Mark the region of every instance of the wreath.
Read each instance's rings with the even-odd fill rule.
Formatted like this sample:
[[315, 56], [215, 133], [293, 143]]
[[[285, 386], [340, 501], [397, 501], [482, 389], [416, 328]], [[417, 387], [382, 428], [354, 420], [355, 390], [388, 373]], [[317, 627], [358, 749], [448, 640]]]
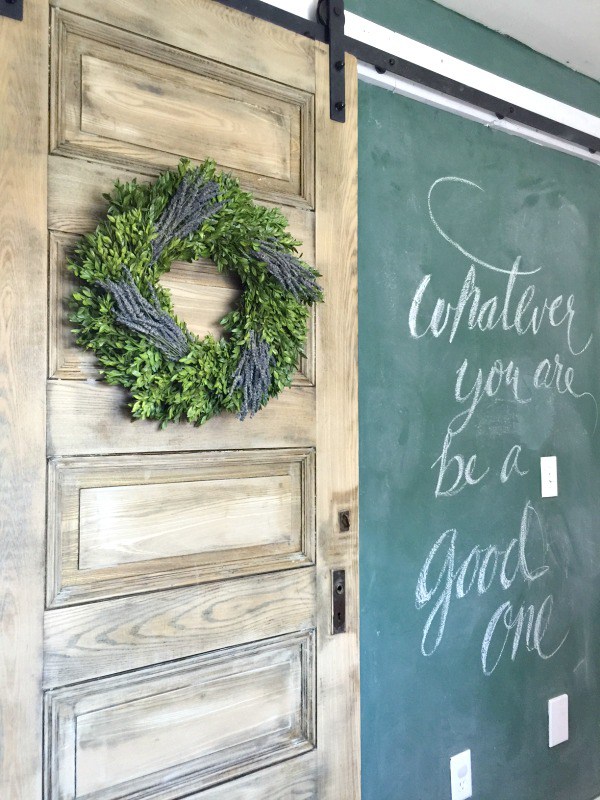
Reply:
[[[93, 233], [86, 235], [67, 265], [82, 284], [73, 295], [71, 321], [76, 324], [77, 343], [95, 352], [105, 382], [128, 389], [132, 417], [158, 420], [164, 425], [185, 419], [199, 426], [221, 411], [236, 412], [241, 420], [251, 416], [292, 382], [305, 339], [310, 305], [324, 298], [316, 279], [320, 275], [297, 257], [300, 244], [287, 230], [287, 221], [279, 209], [260, 207], [229, 173], [218, 172], [210, 159], [196, 167], [183, 159], [176, 169], [163, 172], [154, 183], [116, 182], [111, 195], [104, 195], [110, 204], [105, 218]], [[210, 335], [200, 338], [189, 331], [184, 321], [174, 316], [170, 292], [158, 282], [174, 261], [192, 262], [200, 258], [211, 259], [220, 271], [236, 273], [243, 284], [239, 304], [220, 321], [226, 335], [219, 339]]]

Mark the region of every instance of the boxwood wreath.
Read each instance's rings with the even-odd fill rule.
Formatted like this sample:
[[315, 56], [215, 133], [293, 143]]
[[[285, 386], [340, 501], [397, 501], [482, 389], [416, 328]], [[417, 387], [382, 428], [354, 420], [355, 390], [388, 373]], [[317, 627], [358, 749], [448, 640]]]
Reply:
[[[106, 217], [93, 233], [86, 235], [67, 265], [82, 284], [71, 297], [78, 344], [94, 351], [105, 382], [128, 389], [132, 417], [158, 420], [164, 425], [186, 419], [198, 426], [223, 411], [238, 413], [240, 420], [252, 415], [291, 383], [306, 336], [310, 304], [323, 299], [317, 273], [296, 255], [301, 244], [287, 231], [287, 221], [279, 209], [259, 207], [231, 175], [218, 171], [211, 159], [196, 167], [183, 159], [176, 169], [163, 172], [153, 184], [115, 183]], [[200, 258], [211, 259], [220, 271], [237, 273], [243, 286], [239, 305], [220, 321], [225, 334], [220, 340], [208, 335], [201, 339], [188, 330], [185, 321], [174, 316], [170, 292], [158, 282], [174, 261], [192, 262]]]

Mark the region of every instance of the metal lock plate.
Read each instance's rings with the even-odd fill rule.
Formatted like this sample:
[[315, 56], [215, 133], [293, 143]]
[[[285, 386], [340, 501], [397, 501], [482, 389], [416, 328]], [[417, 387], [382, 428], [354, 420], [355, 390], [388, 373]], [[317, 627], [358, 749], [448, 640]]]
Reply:
[[332, 570], [332, 634], [342, 633], [346, 631], [346, 593], [345, 570]]

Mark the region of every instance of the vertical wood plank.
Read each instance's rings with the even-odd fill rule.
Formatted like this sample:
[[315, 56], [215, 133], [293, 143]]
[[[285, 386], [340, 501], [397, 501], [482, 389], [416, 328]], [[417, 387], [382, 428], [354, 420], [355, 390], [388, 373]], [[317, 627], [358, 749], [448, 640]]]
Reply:
[[12, 800], [40, 800], [42, 732], [41, 703], [45, 464], [46, 261], [47, 43], [48, 8], [44, 0], [27, 0], [23, 23], [0, 17], [0, 52], [3, 58], [0, 79], [0, 309], [0, 797]]
[[[317, 431], [318, 619], [318, 710], [319, 800], [358, 800], [360, 792], [359, 615], [358, 590], [358, 395], [357, 278], [357, 76], [355, 58], [346, 56], [346, 124], [332, 122], [329, 117], [328, 50], [320, 45], [317, 50], [316, 175], [316, 239], [317, 267], [323, 275], [325, 302], [318, 310], [317, 348]], [[333, 569], [346, 569], [347, 632], [333, 636], [331, 632], [331, 573]], [[338, 512], [350, 511], [350, 531], [343, 533], [339, 531]]]

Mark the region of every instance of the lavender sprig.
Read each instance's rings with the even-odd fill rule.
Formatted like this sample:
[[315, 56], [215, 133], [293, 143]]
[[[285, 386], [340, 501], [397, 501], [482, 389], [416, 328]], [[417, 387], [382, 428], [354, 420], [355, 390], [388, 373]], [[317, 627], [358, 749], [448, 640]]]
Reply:
[[189, 172], [184, 176], [167, 206], [155, 224], [156, 236], [152, 243], [152, 257], [151, 264], [156, 262], [165, 248], [173, 238], [183, 239], [191, 233], [196, 231], [206, 219], [213, 215], [223, 207], [224, 202], [215, 202], [219, 192], [219, 185], [213, 181], [203, 182], [202, 174], [198, 171]]
[[237, 367], [232, 376], [233, 380], [230, 394], [241, 388], [243, 392], [243, 401], [238, 417], [242, 422], [249, 413], [251, 417], [258, 412], [261, 406], [268, 398], [268, 393], [271, 381], [271, 367], [275, 362], [267, 343], [251, 330], [249, 343], [243, 349]]
[[129, 270], [123, 266], [124, 279], [120, 281], [107, 280], [97, 282], [104, 290], [112, 295], [115, 305], [115, 315], [116, 321], [131, 330], [145, 336], [170, 360], [176, 361], [188, 354], [190, 350], [188, 338], [170, 315], [162, 310], [154, 288], [149, 284], [153, 303], [148, 302], [140, 293]]
[[314, 302], [322, 297], [322, 288], [317, 284], [314, 274], [295, 256], [281, 249], [273, 241], [262, 241], [259, 246], [257, 253], [258, 257], [264, 262], [269, 273], [288, 291], [299, 301]]

